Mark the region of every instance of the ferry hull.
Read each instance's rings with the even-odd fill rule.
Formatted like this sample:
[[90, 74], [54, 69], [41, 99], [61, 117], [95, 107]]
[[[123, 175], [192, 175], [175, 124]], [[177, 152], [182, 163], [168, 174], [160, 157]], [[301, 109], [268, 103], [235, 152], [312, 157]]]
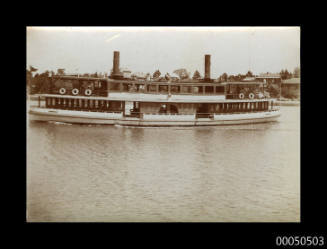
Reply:
[[228, 114], [224, 114], [216, 115], [212, 118], [198, 118], [183, 120], [174, 120], [174, 117], [167, 119], [167, 117], [158, 117], [155, 119], [146, 119], [129, 117], [125, 117], [120, 113], [115, 114], [109, 113], [97, 113], [77, 111], [59, 110], [54, 110], [42, 108], [34, 108], [29, 111], [29, 120], [40, 121], [49, 121], [69, 123], [90, 124], [105, 124], [110, 125], [133, 126], [161, 126], [159, 127], [168, 126], [213, 126], [224, 125], [247, 124], [270, 122], [276, 121], [280, 115], [280, 111], [272, 111], [252, 113]]

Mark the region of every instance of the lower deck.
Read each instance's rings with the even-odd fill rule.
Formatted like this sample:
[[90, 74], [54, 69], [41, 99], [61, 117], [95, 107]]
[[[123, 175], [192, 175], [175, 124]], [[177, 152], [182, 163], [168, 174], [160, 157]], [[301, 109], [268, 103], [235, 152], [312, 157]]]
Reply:
[[29, 115], [31, 120], [95, 124], [111, 124], [131, 126], [192, 126], [215, 125], [238, 124], [254, 123], [275, 121], [280, 114], [278, 110], [273, 106], [273, 102], [267, 99], [259, 101], [257, 100], [252, 102], [246, 101], [241, 101], [209, 103], [190, 103], [156, 102], [122, 101], [115, 101], [103, 99], [70, 98], [46, 97], [44, 102], [39, 101], [39, 106], [30, 109]]
[[272, 110], [274, 109], [273, 101], [268, 99], [249, 101], [232, 101], [227, 102], [223, 101], [214, 103], [180, 103], [168, 101], [166, 102], [152, 102], [130, 101], [125, 101], [101, 99], [70, 98], [50, 97], [46, 97], [42, 105], [39, 100], [39, 107], [54, 109], [78, 111], [97, 112], [102, 112], [107, 113], [116, 112], [121, 113], [125, 116], [132, 116], [139, 117], [145, 114], [162, 114], [195, 115], [199, 118], [207, 118], [215, 114], [240, 113], [262, 112]]

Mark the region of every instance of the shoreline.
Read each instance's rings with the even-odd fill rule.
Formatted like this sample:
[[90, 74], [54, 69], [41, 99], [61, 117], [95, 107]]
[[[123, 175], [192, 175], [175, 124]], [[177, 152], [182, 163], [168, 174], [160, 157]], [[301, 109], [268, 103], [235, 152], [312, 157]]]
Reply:
[[276, 100], [276, 104], [280, 106], [300, 106], [300, 100]]

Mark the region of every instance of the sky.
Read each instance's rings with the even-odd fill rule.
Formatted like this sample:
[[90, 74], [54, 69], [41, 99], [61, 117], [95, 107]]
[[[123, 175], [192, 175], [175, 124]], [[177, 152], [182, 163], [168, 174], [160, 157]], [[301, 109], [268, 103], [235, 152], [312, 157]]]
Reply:
[[58, 68], [65, 68], [66, 73], [92, 73], [96, 72], [109, 73], [113, 66], [113, 51], [120, 51], [120, 68], [130, 69], [133, 73], [140, 72], [153, 74], [158, 68], [163, 76], [167, 72], [171, 74], [175, 69], [186, 68], [192, 75], [196, 69], [204, 77], [204, 60], [205, 54], [211, 54], [211, 78], [217, 78], [225, 72], [229, 75], [234, 74], [245, 74], [249, 70], [256, 74], [269, 72], [277, 73], [284, 69], [293, 72], [294, 68], [300, 66], [300, 27], [295, 27], [27, 27], [27, 59], [26, 67], [32, 66], [38, 68], [39, 73], [49, 70], [57, 71]]

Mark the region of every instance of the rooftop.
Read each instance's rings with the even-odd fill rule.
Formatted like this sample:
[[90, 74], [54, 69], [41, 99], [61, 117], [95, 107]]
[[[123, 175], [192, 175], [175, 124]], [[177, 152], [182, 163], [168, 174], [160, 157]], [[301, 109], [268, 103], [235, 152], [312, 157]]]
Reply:
[[283, 79], [282, 84], [300, 84], [300, 78], [292, 78], [290, 79], [284, 80]]
[[255, 78], [281, 78], [280, 74], [276, 73], [263, 73], [258, 76]]

